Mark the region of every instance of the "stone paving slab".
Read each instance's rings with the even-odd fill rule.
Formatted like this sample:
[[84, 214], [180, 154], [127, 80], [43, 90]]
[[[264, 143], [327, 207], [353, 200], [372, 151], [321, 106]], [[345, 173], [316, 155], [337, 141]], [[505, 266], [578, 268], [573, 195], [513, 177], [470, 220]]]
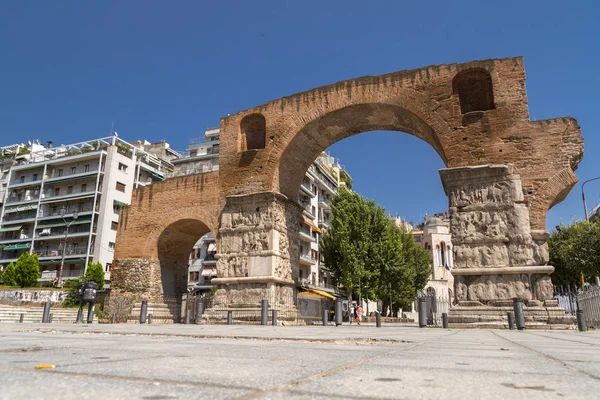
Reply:
[[[410, 327], [388, 326], [380, 329], [368, 326], [314, 327], [211, 326], [179, 325], [161, 326], [119, 325], [17, 324], [0, 326], [0, 399], [96, 399], [100, 398], [160, 400], [165, 399], [351, 399], [482, 399], [600, 398], [600, 332], [512, 331], [419, 329]], [[53, 364], [54, 369], [36, 370], [36, 364]]]

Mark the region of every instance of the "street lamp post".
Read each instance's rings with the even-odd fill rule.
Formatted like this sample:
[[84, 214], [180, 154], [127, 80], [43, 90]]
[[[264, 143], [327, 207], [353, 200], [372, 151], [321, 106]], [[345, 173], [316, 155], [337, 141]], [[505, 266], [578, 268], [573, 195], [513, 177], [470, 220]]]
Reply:
[[584, 207], [585, 219], [588, 223], [589, 221], [587, 209], [586, 201], [584, 191], [584, 187], [586, 183], [600, 179], [600, 177], [595, 177], [597, 178], [594, 178], [584, 181], [581, 188], [582, 194], [583, 205]]
[[74, 223], [78, 216], [78, 211], [73, 212], [73, 220], [69, 222], [66, 221], [65, 217], [67, 209], [63, 206], [60, 211], [61, 217], [66, 225], [64, 240], [62, 255], [60, 267], [58, 275], [57, 283], [57, 287], [62, 287], [62, 278], [66, 251], [68, 232], [69, 227]]

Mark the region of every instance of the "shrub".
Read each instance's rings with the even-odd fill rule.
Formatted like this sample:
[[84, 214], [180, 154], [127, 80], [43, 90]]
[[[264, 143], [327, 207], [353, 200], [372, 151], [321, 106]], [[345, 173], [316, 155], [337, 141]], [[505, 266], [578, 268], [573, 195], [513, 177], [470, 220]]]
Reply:
[[16, 280], [16, 275], [15, 266], [12, 262], [8, 264], [3, 273], [2, 276], [4, 284], [8, 286], [15, 286], [17, 285]]
[[15, 276], [16, 284], [22, 288], [35, 285], [40, 275], [38, 258], [36, 254], [31, 254], [27, 252], [21, 255], [16, 262], [15, 270], [16, 272]]
[[104, 286], [104, 270], [101, 263], [98, 262], [94, 263], [90, 262], [86, 271], [85, 275], [86, 281], [94, 282], [98, 284], [98, 290], [103, 290]]

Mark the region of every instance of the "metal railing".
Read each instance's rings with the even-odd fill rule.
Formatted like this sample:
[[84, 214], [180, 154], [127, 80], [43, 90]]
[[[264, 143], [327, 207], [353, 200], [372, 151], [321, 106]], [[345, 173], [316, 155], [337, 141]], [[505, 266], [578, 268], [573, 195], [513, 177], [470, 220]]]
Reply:
[[73, 170], [64, 171], [64, 169], [62, 173], [58, 171], [54, 171], [54, 173], [45, 180], [52, 180], [54, 179], [59, 180], [60, 178], [64, 178], [80, 174], [94, 174], [98, 172], [99, 170], [98, 168], [90, 169], [85, 170], [85, 166], [84, 168], [76, 168], [74, 172]]
[[442, 325], [442, 313], [448, 313], [451, 303], [449, 297], [438, 297], [433, 295], [421, 294], [416, 301], [415, 309], [418, 310], [419, 302], [419, 298], [426, 298], [425, 305], [426, 309], [427, 325], [440, 326]]
[[21, 197], [17, 196], [14, 197], [10, 196], [9, 197], [7, 201], [7, 205], [10, 204], [22, 202], [28, 202], [37, 201], [39, 198], [39, 194], [38, 196], [26, 195], [25, 196], [21, 195]]
[[600, 328], [600, 286], [589, 286], [583, 291], [577, 294], [577, 300], [580, 310], [582, 310], [585, 316], [587, 326], [589, 327]]
[[44, 248], [34, 249], [33, 253], [38, 255], [38, 257], [55, 257], [62, 256], [64, 251], [65, 256], [76, 255], [85, 255], [87, 252], [87, 246], [67, 246], [65, 251], [61, 245], [61, 247], [53, 248], [48, 247]]

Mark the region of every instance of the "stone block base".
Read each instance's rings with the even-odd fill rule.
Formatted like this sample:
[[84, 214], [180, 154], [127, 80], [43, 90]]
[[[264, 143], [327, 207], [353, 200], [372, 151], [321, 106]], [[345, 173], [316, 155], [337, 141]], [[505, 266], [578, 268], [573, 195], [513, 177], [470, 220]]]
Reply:
[[259, 324], [261, 317], [261, 300], [268, 300], [268, 318], [271, 325], [271, 313], [273, 309], [277, 310], [278, 325], [304, 325], [305, 323], [296, 306], [297, 293], [292, 281], [285, 281], [271, 277], [250, 277], [248, 278], [229, 278], [213, 279], [213, 283], [218, 284], [212, 304], [205, 311], [203, 317], [203, 323], [214, 324], [226, 324], [228, 312], [232, 311], [232, 319], [234, 324]]
[[[514, 312], [512, 301], [506, 300], [497, 300], [486, 305], [473, 301], [464, 301], [450, 309], [448, 315], [450, 327], [465, 328], [491, 328], [508, 329], [508, 325], [507, 312]], [[537, 301], [531, 300], [522, 306], [525, 317], [526, 329], [575, 329], [576, 320], [574, 316], [566, 315], [564, 310], [558, 306], [558, 303], [554, 300], [545, 301], [543, 304]], [[489, 305], [491, 303], [495, 305]]]

